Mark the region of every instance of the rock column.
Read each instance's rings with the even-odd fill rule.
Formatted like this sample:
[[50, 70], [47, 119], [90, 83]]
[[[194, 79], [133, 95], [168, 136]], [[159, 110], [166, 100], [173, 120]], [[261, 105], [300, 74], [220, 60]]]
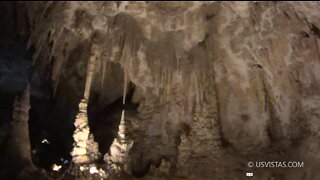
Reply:
[[73, 135], [74, 141], [74, 145], [73, 149], [71, 153], [73, 163], [80, 164], [89, 163], [99, 158], [99, 154], [98, 149], [98, 144], [94, 140], [93, 134], [90, 134], [90, 129], [88, 123], [87, 107], [90, 94], [90, 90], [94, 73], [95, 65], [95, 61], [97, 57], [97, 46], [93, 45], [92, 49], [92, 53], [89, 60], [87, 70], [87, 74], [84, 95], [84, 97], [79, 104], [79, 111], [76, 117], [75, 123], [74, 124], [76, 128]]
[[5, 160], [2, 166], [5, 166], [11, 170], [10, 174], [20, 173], [18, 174], [21, 176], [25, 176], [29, 173], [36, 170], [33, 164], [31, 154], [31, 148], [29, 134], [29, 126], [28, 122], [29, 120], [30, 98], [30, 86], [28, 85], [21, 96], [17, 96], [15, 100], [14, 100], [12, 121], [10, 126], [11, 126], [9, 135], [4, 145], [5, 153], [3, 161]]

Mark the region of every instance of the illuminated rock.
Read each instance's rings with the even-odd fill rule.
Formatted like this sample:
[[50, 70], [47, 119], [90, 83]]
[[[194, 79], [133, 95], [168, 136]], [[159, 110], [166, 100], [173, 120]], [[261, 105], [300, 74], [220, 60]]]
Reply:
[[87, 103], [85, 99], [82, 99], [79, 105], [79, 112], [77, 116], [74, 124], [76, 128], [76, 129], [73, 136], [75, 143], [74, 142], [74, 147], [71, 153], [72, 157], [72, 161], [75, 163], [87, 163], [89, 162], [89, 158], [87, 154], [87, 143], [89, 135], [89, 129], [88, 124], [87, 115], [86, 111]]
[[74, 147], [71, 153], [72, 157], [72, 161], [75, 163], [88, 163], [93, 161], [99, 158], [98, 145], [95, 141], [94, 143], [94, 138], [92, 134], [90, 134], [90, 130], [88, 124], [87, 109], [86, 111], [87, 105], [86, 99], [82, 99], [79, 105], [79, 112], [76, 118], [74, 125], [75, 125], [76, 129], [73, 136], [75, 143], [74, 142]]
[[87, 69], [86, 83], [85, 85], [84, 98], [80, 101], [79, 106], [79, 110], [74, 123], [75, 129], [73, 136], [74, 141], [74, 147], [71, 153], [72, 157], [72, 161], [77, 164], [88, 163], [95, 161], [99, 158], [98, 145], [94, 140], [93, 134], [90, 134], [90, 129], [88, 123], [88, 118], [87, 111], [88, 101], [90, 94], [90, 90], [92, 82], [94, 69], [95, 69], [95, 65], [96, 53], [97, 49], [94, 44], [92, 47], [92, 54], [89, 59]]
[[60, 165], [55, 164], [52, 166], [52, 170], [55, 171], [59, 171], [60, 170], [62, 166]]
[[119, 127], [118, 136], [119, 137], [115, 138], [111, 146], [109, 151], [104, 157], [104, 161], [115, 171], [123, 170], [120, 168], [123, 168], [129, 161], [129, 157], [128, 155], [131, 148], [133, 144], [133, 141], [127, 138], [125, 132], [126, 134], [126, 129], [124, 111], [123, 109]]

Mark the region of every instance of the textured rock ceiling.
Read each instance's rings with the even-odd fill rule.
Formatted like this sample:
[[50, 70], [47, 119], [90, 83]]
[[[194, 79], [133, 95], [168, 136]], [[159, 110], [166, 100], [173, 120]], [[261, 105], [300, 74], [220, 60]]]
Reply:
[[[298, 170], [272, 169], [255, 171], [260, 178], [277, 177], [274, 173], [280, 173], [282, 177], [289, 179], [306, 179], [319, 178], [315, 171], [319, 167], [320, 107], [320, 2], [314, 2], [74, 2], [19, 2], [15, 4], [16, 12], [16, 22], [20, 34], [28, 39], [29, 47], [34, 47], [33, 61], [32, 94], [38, 98], [47, 95], [34, 85], [47, 78], [58, 106], [66, 105], [76, 108], [83, 93], [87, 62], [92, 53], [98, 54], [91, 93], [92, 105], [102, 109], [123, 96], [123, 88], [128, 87], [127, 92], [133, 92], [131, 102], [139, 106], [128, 115], [130, 123], [130, 133], [135, 142], [131, 153], [133, 174], [144, 174], [150, 164], [159, 165], [163, 157], [171, 163], [169, 176], [195, 177], [205, 179], [212, 177], [227, 179], [245, 178], [246, 162], [257, 160], [303, 160], [306, 167]], [[70, 116], [70, 121], [75, 117]]]

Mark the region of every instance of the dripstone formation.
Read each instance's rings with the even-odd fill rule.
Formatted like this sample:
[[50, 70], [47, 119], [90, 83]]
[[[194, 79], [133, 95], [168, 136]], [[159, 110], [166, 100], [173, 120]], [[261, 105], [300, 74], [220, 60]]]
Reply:
[[89, 163], [93, 162], [99, 158], [98, 143], [94, 142], [94, 138], [92, 134], [90, 134], [90, 129], [88, 124], [87, 109], [87, 103], [85, 99], [82, 99], [79, 105], [79, 112], [77, 116], [74, 124], [76, 129], [73, 136], [75, 143], [74, 142], [74, 147], [71, 153], [72, 157], [72, 162], [76, 163], [77, 164], [82, 164]]
[[127, 170], [129, 162], [129, 152], [134, 142], [126, 137], [126, 133], [125, 114], [124, 116], [125, 111], [123, 110], [122, 112], [121, 119], [119, 127], [118, 135], [114, 140], [111, 146], [110, 147], [110, 152], [104, 155], [104, 160], [113, 171], [118, 172], [124, 171]]
[[[198, 179], [205, 180], [220, 179], [235, 180], [248, 179], [245, 172], [254, 172], [255, 179], [282, 179], [299, 180], [320, 179], [320, 142], [320, 2], [198, 2], [143, 2], [45, 1], [39, 2], [0, 2], [0, 62], [0, 159], [10, 163], [0, 163], [0, 179], [11, 179], [10, 169], [35, 177], [32, 170], [23, 171], [34, 166], [41, 177], [123, 179]], [[249, 168], [247, 163], [257, 161], [293, 161], [304, 162], [305, 167], [293, 168]], [[22, 96], [26, 84], [30, 84], [30, 102]], [[49, 140], [48, 144], [41, 143], [42, 139]], [[36, 153], [30, 155], [30, 148]], [[13, 157], [17, 158], [14, 162], [9, 159]]]

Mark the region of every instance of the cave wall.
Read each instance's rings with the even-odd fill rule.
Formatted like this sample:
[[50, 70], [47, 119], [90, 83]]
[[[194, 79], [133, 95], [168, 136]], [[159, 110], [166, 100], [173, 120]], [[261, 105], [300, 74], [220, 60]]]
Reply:
[[[175, 2], [168, 3], [155, 2], [17, 2], [17, 7], [24, 10], [17, 14], [25, 26], [20, 28], [21, 33], [27, 32], [30, 47], [34, 46], [35, 50], [33, 57], [33, 76], [47, 77], [52, 88], [57, 107], [75, 107], [84, 91], [85, 65], [89, 58], [92, 45], [97, 45], [101, 52], [97, 60], [92, 91], [98, 95], [102, 105], [110, 104], [123, 96], [122, 89], [128, 87], [131, 82], [135, 87], [131, 102], [139, 104], [138, 108], [129, 113], [130, 126], [129, 131], [135, 142], [131, 153], [133, 173], [144, 174], [148, 169], [150, 164], [160, 164], [162, 157], [169, 160], [173, 170], [199, 167], [197, 171], [192, 173], [203, 176], [217, 175], [218, 170], [212, 170], [209, 166], [219, 164], [229, 167], [220, 161], [225, 157], [231, 164], [236, 162], [247, 163], [242, 159], [231, 159], [232, 155], [245, 156], [254, 154], [260, 158], [267, 150], [278, 156], [280, 151], [314, 164], [319, 163], [319, 145], [316, 141], [319, 137], [319, 121], [320, 43], [320, 19], [318, 2]], [[179, 149], [181, 138], [185, 132], [187, 137], [189, 155], [182, 156], [187, 162], [184, 167], [178, 163]], [[233, 171], [236, 167], [225, 171]], [[70, 123], [73, 118], [70, 114]]]

